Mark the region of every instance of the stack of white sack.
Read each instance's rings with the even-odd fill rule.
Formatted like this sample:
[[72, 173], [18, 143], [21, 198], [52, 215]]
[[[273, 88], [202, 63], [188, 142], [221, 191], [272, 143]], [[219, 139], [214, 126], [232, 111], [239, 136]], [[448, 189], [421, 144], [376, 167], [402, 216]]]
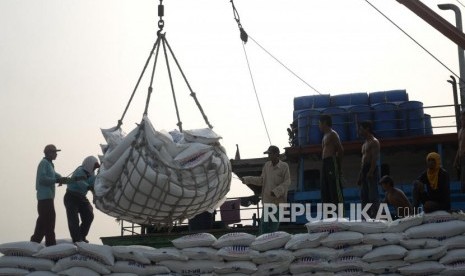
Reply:
[[342, 219], [336, 221], [324, 220], [306, 223], [309, 234], [296, 234], [285, 247], [292, 250], [296, 259], [290, 266], [290, 272], [294, 275], [313, 273], [324, 275], [432, 275], [465, 275], [465, 215], [461, 213], [438, 212], [414, 216], [394, 221], [389, 223], [384, 221], [349, 221]]
[[[138, 254], [131, 254], [129, 247], [123, 251], [126, 255], [114, 247], [104, 245], [88, 244], [83, 242], [79, 242], [75, 244], [69, 243], [63, 243], [48, 247], [32, 242], [13, 242], [0, 245], [0, 252], [5, 255], [0, 258], [0, 275], [23, 275], [38, 276], [61, 275], [76, 276], [81, 275], [90, 276], [109, 275], [114, 276], [157, 275], [169, 275], [170, 271], [168, 268], [158, 265], [152, 264], [152, 261], [144, 255], [142, 250], [138, 250]], [[115, 258], [116, 255], [125, 257], [122, 258]], [[150, 251], [154, 248], [144, 250]], [[114, 254], [114, 250], [119, 253]]]
[[135, 223], [151, 225], [171, 225], [175, 222], [190, 218], [202, 212], [215, 210], [222, 202], [230, 188], [231, 178], [231, 165], [224, 149], [218, 141], [222, 138], [208, 128], [205, 129], [166, 132], [155, 130], [148, 118], [144, 117], [140, 124], [126, 136], [120, 128], [101, 130], [108, 144], [101, 147], [105, 154], [101, 158], [102, 164], [95, 183], [95, 194], [94, 203], [99, 210], [114, 217]]
[[5, 254], [0, 259], [0, 275], [117, 275], [121, 276], [146, 275], [206, 276], [211, 275], [227, 276], [262, 275], [387, 275], [426, 275], [430, 276], [441, 275], [452, 276], [465, 275], [465, 214], [461, 213], [436, 212], [430, 214], [406, 218], [389, 223], [382, 221], [351, 222], [346, 220], [330, 221], [326, 220], [311, 222], [306, 225], [308, 232], [294, 235], [282, 231], [266, 234], [256, 237], [248, 233], [236, 232], [225, 234], [217, 238], [209, 233], [200, 233], [183, 236], [172, 241], [173, 247], [159, 249], [139, 245], [127, 246], [109, 246], [80, 243], [74, 244], [61, 244], [46, 248], [42, 245], [30, 242], [7, 243], [0, 246], [0, 253]]

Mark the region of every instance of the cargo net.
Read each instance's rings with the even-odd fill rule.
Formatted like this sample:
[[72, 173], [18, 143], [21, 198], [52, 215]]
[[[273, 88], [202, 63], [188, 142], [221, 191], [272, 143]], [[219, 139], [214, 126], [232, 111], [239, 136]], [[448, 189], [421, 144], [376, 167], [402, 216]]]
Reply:
[[231, 184], [231, 165], [224, 149], [219, 142], [220, 137], [209, 128], [204, 129], [164, 132], [155, 130], [146, 115], [140, 124], [126, 136], [119, 127], [101, 130], [108, 145], [101, 146], [104, 153], [100, 170], [95, 183], [95, 196], [94, 201], [96, 208], [109, 215], [117, 218], [135, 223], [147, 225], [170, 226], [175, 222], [184, 220], [206, 211], [212, 211], [223, 202]]

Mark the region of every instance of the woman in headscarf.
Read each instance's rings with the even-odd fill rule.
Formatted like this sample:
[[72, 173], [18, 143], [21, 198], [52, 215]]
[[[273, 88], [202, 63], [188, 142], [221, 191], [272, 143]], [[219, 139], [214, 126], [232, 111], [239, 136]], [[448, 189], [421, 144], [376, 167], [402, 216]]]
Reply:
[[[93, 208], [86, 196], [86, 195], [89, 190], [93, 191], [93, 188], [95, 180], [95, 169], [99, 168], [100, 165], [96, 157], [92, 156], [87, 156], [84, 160], [81, 166], [78, 167], [74, 172], [71, 179], [74, 180], [68, 184], [65, 196], [64, 197], [64, 203], [66, 210], [70, 234], [73, 242], [78, 242], [82, 241], [87, 242], [86, 237], [90, 229], [91, 224], [94, 218], [93, 212]], [[79, 224], [79, 215], [81, 219], [81, 224]]]
[[439, 154], [435, 152], [432, 152], [427, 155], [426, 161], [427, 165], [427, 170], [421, 174], [419, 178], [414, 182], [413, 195], [414, 208], [418, 208], [420, 204], [423, 204], [423, 209], [425, 213], [427, 213], [439, 210], [450, 210], [450, 183], [449, 174], [441, 166], [441, 159]]

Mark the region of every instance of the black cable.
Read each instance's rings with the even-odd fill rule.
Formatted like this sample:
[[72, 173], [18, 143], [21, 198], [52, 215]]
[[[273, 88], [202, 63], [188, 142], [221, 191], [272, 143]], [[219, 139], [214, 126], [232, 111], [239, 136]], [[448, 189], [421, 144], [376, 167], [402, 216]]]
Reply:
[[251, 69], [248, 58], [247, 53], [245, 47], [245, 42], [242, 43], [242, 44], [246, 60], [253, 87], [257, 101], [259, 109], [262, 119], [266, 132], [270, 145], [272, 144], [268, 129], [266, 123], [259, 99], [254, 81], [253, 75]]
[[321, 95], [321, 93], [315, 88], [309, 84], [295, 73], [289, 68], [279, 60], [262, 46], [255, 40], [250, 36], [248, 37], [264, 51], [269, 55], [276, 61], [286, 69], [292, 74], [304, 83], [309, 87], [316, 92]]
[[402, 32], [406, 35], [420, 47], [438, 62], [451, 73], [459, 79], [461, 79], [460, 77], [441, 61], [433, 54], [429, 51], [422, 45], [410, 35], [405, 31], [398, 25], [386, 15], [382, 12], [370, 2], [367, 0], [365, 0], [367, 3], [377, 11], [390, 22], [395, 26]]
[[456, 1], [463, 7], [465, 7], [465, 5], [458, 0]]

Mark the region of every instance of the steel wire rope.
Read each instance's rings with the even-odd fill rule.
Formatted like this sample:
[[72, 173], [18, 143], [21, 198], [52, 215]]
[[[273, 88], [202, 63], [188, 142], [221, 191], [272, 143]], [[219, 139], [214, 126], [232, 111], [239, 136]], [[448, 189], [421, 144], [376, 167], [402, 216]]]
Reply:
[[242, 41], [242, 45], [247, 65], [252, 84], [257, 102], [261, 116], [270, 146], [272, 144], [270, 136], [264, 115], [258, 95], [253, 75], [246, 50], [245, 45], [248, 39], [248, 35], [243, 28], [241, 23], [240, 20], [240, 16], [234, 4], [233, 0], [230, 0], [232, 6], [234, 18], [238, 26], [240, 33], [240, 37]]
[[270, 145], [272, 144], [270, 136], [265, 119], [263, 111], [261, 105], [260, 101], [255, 84], [255, 83], [252, 71], [250, 65], [246, 49], [245, 47], [245, 43], [243, 42], [242, 44], [246, 60], [246, 61], [251, 79], [252, 84], [256, 98], [259, 109], [261, 116], [265, 129]]
[[414, 38], [410, 35], [397, 24], [386, 15], [369, 1], [370, 0], [365, 0], [365, 2], [366, 2], [379, 13], [396, 27], [407, 36], [420, 47], [433, 58], [451, 73], [460, 80], [464, 81], [453, 71], [438, 58], [432, 53], [428, 50], [420, 43]]
[[320, 95], [322, 95], [320, 91], [315, 88], [298, 75], [282, 62], [271, 53], [267, 50], [261, 45], [252, 37], [249, 35], [248, 37], [258, 46], [271, 57], [282, 66], [287, 70], [310, 88], [316, 92]]
[[465, 7], [465, 6], [461, 1], [457, 0], [456, 1], [463, 7]]

